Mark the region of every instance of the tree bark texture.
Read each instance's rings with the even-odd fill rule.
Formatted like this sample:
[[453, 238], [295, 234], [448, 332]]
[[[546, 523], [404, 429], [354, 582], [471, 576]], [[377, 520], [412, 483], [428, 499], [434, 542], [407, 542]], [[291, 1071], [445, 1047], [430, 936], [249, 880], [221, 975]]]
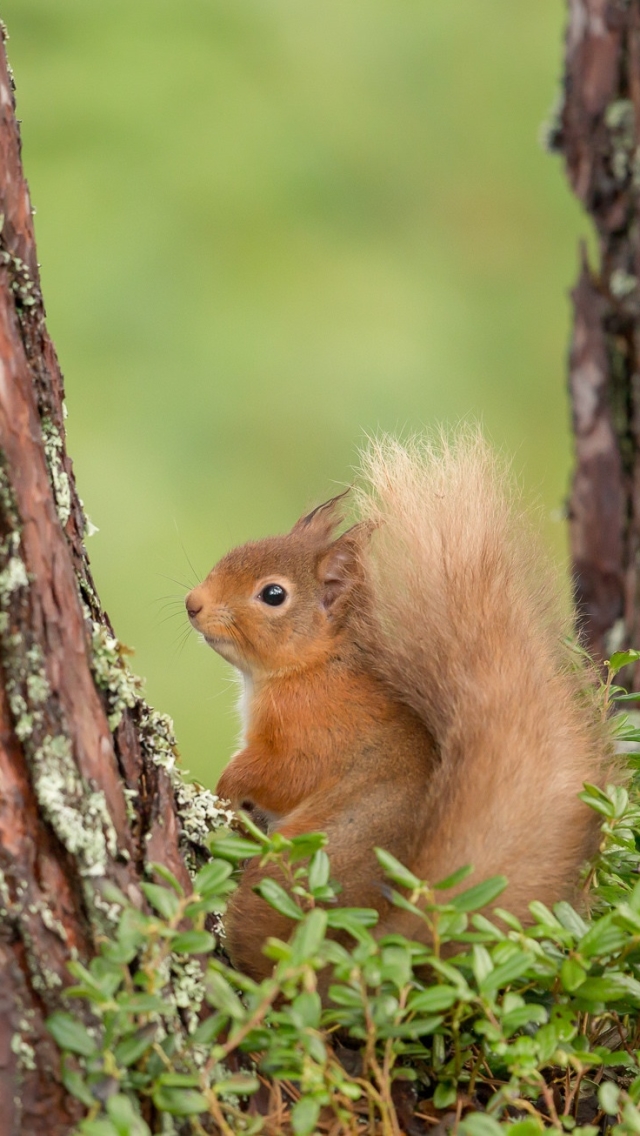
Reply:
[[574, 322], [569, 365], [569, 380], [575, 441], [576, 461], [569, 506], [570, 538], [576, 597], [586, 646], [601, 660], [618, 648], [640, 646], [640, 607], [638, 562], [640, 536], [640, 0], [569, 0], [563, 106], [550, 138], [551, 147], [563, 153], [570, 184], [596, 226], [599, 266], [591, 268], [583, 249], [579, 277], [573, 292]]
[[149, 862], [162, 862], [188, 887], [187, 862], [196, 858], [207, 830], [218, 815], [212, 794], [183, 783], [175, 769], [175, 750], [170, 721], [150, 709], [141, 697], [139, 683], [128, 669], [96, 593], [84, 545], [85, 521], [65, 443], [63, 379], [45, 323], [29, 194], [23, 175], [11, 77], [2, 45], [0, 51], [0, 910], [0, 1134], [68, 1133], [82, 1108], [60, 1086], [58, 1053], [43, 1024], [48, 1013], [64, 1004], [64, 991], [70, 980], [65, 967], [73, 952], [87, 958], [114, 915], [100, 888], [107, 878], [135, 903], [144, 906], [139, 884]]

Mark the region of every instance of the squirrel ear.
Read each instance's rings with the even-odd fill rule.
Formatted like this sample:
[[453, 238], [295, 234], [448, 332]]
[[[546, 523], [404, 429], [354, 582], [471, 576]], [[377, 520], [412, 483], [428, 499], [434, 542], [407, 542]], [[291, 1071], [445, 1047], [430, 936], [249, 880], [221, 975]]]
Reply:
[[343, 519], [342, 515], [338, 511], [339, 503], [350, 493], [350, 486], [346, 490], [318, 506], [298, 520], [291, 530], [291, 533], [300, 534], [304, 532], [320, 542], [328, 540]]
[[322, 589], [322, 603], [327, 610], [332, 609], [350, 592], [354, 584], [360, 579], [362, 571], [360, 557], [363, 545], [373, 530], [373, 526], [366, 522], [362, 522], [355, 525], [335, 541], [321, 559], [318, 566], [318, 574]]

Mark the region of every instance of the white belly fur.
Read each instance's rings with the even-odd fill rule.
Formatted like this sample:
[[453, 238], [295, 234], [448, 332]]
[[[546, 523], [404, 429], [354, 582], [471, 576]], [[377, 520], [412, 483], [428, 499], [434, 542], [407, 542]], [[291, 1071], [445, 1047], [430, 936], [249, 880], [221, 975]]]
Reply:
[[253, 685], [250, 676], [239, 672], [238, 677], [240, 687], [238, 696], [237, 707], [240, 723], [240, 734], [238, 740], [238, 747], [243, 748], [246, 743], [246, 736], [248, 728], [251, 699], [253, 694]]

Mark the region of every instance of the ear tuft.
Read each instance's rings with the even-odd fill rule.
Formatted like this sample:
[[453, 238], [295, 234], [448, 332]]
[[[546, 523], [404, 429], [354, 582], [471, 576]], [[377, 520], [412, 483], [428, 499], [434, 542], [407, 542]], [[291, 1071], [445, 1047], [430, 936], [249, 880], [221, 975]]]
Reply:
[[291, 533], [305, 534], [319, 543], [325, 542], [329, 540], [337, 527], [344, 519], [342, 513], [339, 509], [339, 503], [350, 493], [350, 486], [346, 490], [318, 506], [298, 520], [291, 530]]
[[340, 601], [346, 598], [362, 575], [361, 554], [363, 546], [373, 530], [369, 523], [363, 522], [355, 525], [333, 542], [318, 564], [318, 574], [322, 589], [322, 602], [327, 611], [341, 606]]

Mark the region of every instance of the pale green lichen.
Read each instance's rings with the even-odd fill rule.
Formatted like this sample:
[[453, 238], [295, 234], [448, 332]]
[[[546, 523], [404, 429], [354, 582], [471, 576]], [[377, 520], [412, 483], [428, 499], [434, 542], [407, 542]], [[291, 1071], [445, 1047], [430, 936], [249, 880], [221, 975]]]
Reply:
[[168, 1000], [185, 1014], [188, 1032], [193, 1033], [200, 1023], [199, 1015], [205, 996], [204, 976], [200, 962], [195, 958], [187, 956], [180, 957], [173, 955], [171, 961], [171, 974], [172, 978]]
[[623, 98], [615, 100], [606, 107], [605, 114], [605, 123], [609, 130], [615, 131], [623, 137], [629, 144], [633, 144], [633, 134], [635, 119], [634, 106], [632, 100]]
[[28, 923], [21, 915], [20, 909], [13, 905], [11, 911], [11, 915], [19, 926], [33, 988], [44, 996], [46, 1002], [50, 992], [59, 990], [62, 985], [62, 980], [60, 976], [46, 965], [46, 960], [42, 955], [40, 949], [34, 946]]
[[234, 815], [218, 796], [196, 782], [187, 782], [181, 779], [174, 784], [174, 789], [179, 812], [183, 825], [185, 837], [190, 843], [207, 848], [207, 836], [216, 828], [230, 824]]
[[142, 746], [145, 753], [157, 765], [166, 770], [172, 780], [175, 773], [178, 756], [173, 721], [168, 715], [160, 713], [145, 703], [140, 706], [140, 734]]
[[2, 904], [2, 908], [0, 910], [0, 916], [5, 917], [10, 904], [10, 894], [4, 873], [0, 868], [0, 900]]
[[18, 1059], [18, 1063], [23, 1070], [28, 1071], [35, 1070], [36, 1066], [35, 1055], [35, 1049], [23, 1037], [21, 1033], [17, 1032], [12, 1035], [10, 1046], [11, 1050]]
[[[10, 557], [6, 566], [0, 574], [0, 594], [6, 595], [28, 585], [29, 581], [27, 571], [22, 560], [16, 553]], [[11, 534], [12, 543], [17, 534]]]
[[117, 855], [117, 836], [108, 811], [104, 794], [101, 790], [90, 790], [81, 777], [73, 758], [69, 738], [47, 736], [31, 757], [34, 788], [43, 813], [67, 850], [77, 858], [80, 873], [84, 876], [94, 877], [105, 875], [108, 855]]
[[50, 419], [44, 417], [41, 422], [43, 434], [44, 448], [53, 489], [56, 508], [61, 525], [65, 527], [71, 514], [71, 490], [69, 478], [64, 467], [64, 444], [60, 433]]
[[42, 920], [45, 927], [54, 934], [58, 936], [63, 943], [68, 944], [68, 936], [64, 925], [56, 918], [51, 910], [43, 900], [34, 905]]
[[[108, 706], [108, 721], [110, 729], [114, 731], [119, 724], [126, 709], [133, 709], [141, 698], [142, 682], [130, 669], [122, 657], [120, 642], [101, 624], [91, 619], [92, 637], [92, 669], [97, 686], [104, 692]], [[90, 620], [90, 615], [85, 607], [85, 613]]]
[[181, 821], [181, 832], [180, 845], [188, 870], [194, 875], [199, 866], [193, 848], [207, 850], [207, 839], [210, 833], [217, 828], [228, 825], [233, 818], [233, 814], [214, 793], [195, 782], [187, 782], [177, 765], [178, 756], [173, 724], [171, 717], [154, 710], [145, 703], [139, 705], [139, 734], [145, 755], [168, 773], [174, 791], [178, 815]]
[[612, 294], [618, 299], [623, 299], [632, 293], [638, 287], [638, 278], [634, 275], [628, 273], [620, 267], [612, 272], [609, 283]]
[[611, 135], [611, 167], [614, 178], [619, 182], [624, 182], [631, 170], [632, 164], [632, 154], [635, 142], [635, 115], [633, 103], [630, 99], [617, 99], [606, 108], [604, 119], [606, 125]]
[[123, 789], [125, 800], [125, 805], [127, 818], [131, 823], [137, 818], [137, 812], [134, 802], [138, 799], [139, 795], [138, 790], [124, 786]]
[[18, 316], [22, 317], [24, 310], [35, 306], [41, 297], [38, 287], [33, 279], [25, 262], [19, 257], [12, 255], [8, 250], [4, 249], [0, 253], [0, 262], [8, 268], [9, 282], [10, 287], [15, 297]]
[[36, 671], [28, 675], [26, 680], [27, 688], [30, 700], [37, 704], [45, 702], [50, 694], [50, 686], [46, 677], [43, 673]]

